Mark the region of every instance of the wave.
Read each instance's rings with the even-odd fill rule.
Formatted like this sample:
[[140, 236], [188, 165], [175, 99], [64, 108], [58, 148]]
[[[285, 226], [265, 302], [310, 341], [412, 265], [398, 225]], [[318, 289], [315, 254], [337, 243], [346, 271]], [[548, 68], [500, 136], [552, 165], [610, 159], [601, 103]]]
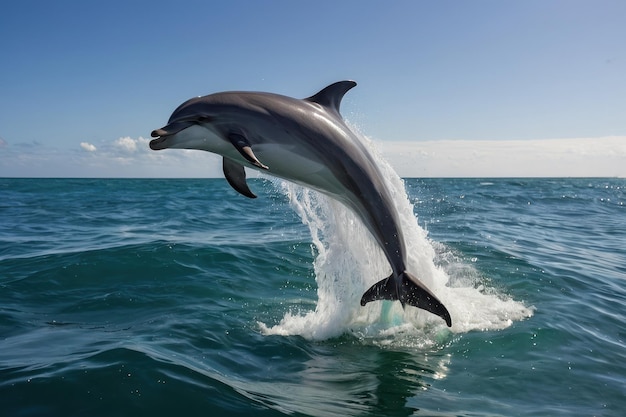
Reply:
[[[367, 229], [352, 212], [339, 203], [317, 192], [286, 182], [281, 182], [280, 187], [310, 232], [315, 256], [314, 266], [318, 300], [314, 310], [287, 312], [279, 323], [272, 326], [259, 322], [260, 330], [267, 335], [299, 335], [311, 340], [323, 340], [349, 333], [359, 338], [371, 338], [377, 343], [386, 342], [422, 346], [429, 346], [448, 340], [452, 333], [506, 328], [516, 321], [532, 316], [534, 310], [492, 288], [488, 289], [476, 283], [477, 274], [470, 266], [463, 268], [443, 268], [438, 261], [450, 255], [445, 247], [430, 240], [426, 231], [419, 226], [413, 206], [408, 199], [402, 180], [380, 155], [368, 139], [360, 135], [363, 142], [376, 157], [399, 214], [408, 253], [407, 268], [438, 296], [448, 309], [452, 317], [453, 326], [449, 331], [438, 317], [412, 307], [402, 308], [400, 303], [387, 301], [370, 303], [364, 307], [360, 307], [360, 297], [365, 290], [390, 273], [388, 262]], [[434, 246], [441, 248], [438, 253]]]

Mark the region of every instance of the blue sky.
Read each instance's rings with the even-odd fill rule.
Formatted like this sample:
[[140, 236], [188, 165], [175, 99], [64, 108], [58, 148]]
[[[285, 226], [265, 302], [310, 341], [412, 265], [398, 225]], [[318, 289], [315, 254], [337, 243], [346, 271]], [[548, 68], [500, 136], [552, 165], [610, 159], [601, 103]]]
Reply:
[[[555, 160], [563, 162], [563, 169], [553, 175], [589, 175], [589, 168], [576, 172], [589, 154], [588, 163], [598, 164], [594, 175], [626, 175], [626, 1], [528, 0], [515, 2], [493, 1], [144, 1], [22, 1], [3, 4], [0, 22], [0, 176], [219, 176], [219, 161], [200, 152], [175, 151], [153, 152], [146, 148], [150, 131], [165, 124], [172, 110], [187, 98], [225, 90], [260, 90], [304, 98], [336, 80], [353, 79], [360, 84], [345, 97], [341, 113], [377, 144], [392, 163], [401, 154], [404, 159], [402, 176], [542, 175], [542, 160], [554, 172]], [[505, 157], [516, 158], [513, 171], [495, 166]], [[468, 159], [467, 149], [479, 151], [493, 159]], [[420, 155], [413, 170], [405, 148]], [[567, 159], [573, 148], [576, 160]]]

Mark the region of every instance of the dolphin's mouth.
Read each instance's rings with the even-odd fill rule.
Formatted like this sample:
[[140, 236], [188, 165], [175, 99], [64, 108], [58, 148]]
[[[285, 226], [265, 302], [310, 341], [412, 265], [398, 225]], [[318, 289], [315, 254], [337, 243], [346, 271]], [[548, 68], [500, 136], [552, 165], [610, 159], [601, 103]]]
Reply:
[[165, 145], [165, 141], [169, 136], [174, 135], [190, 126], [195, 123], [188, 121], [177, 121], [169, 124], [161, 128], [152, 131], [150, 136], [157, 139], [152, 140], [149, 145], [152, 150], [159, 150], [167, 148]]
[[154, 130], [151, 133], [151, 137], [156, 138], [150, 141], [149, 145], [152, 150], [158, 150], [165, 149], [164, 142], [166, 141], [167, 137], [171, 133], [166, 130], [167, 126], [166, 127]]
[[[165, 140], [166, 142], [167, 136], [160, 136], [162, 137], [157, 137], [157, 138], [150, 141], [149, 146], [152, 150], [161, 150], [166, 148], [165, 143], [164, 145]], [[157, 131], [153, 131], [152, 134], [153, 137], [158, 136], [160, 135], [155, 135], [153, 134]]]

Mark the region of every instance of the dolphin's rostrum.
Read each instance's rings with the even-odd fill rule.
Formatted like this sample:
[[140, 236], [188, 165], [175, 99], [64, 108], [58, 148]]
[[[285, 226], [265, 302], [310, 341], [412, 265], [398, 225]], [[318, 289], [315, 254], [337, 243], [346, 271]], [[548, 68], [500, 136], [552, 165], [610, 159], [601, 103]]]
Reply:
[[341, 202], [353, 211], [363, 222], [383, 251], [392, 269], [391, 275], [375, 284], [362, 295], [361, 306], [375, 300], [396, 300], [426, 310], [443, 318], [447, 325], [451, 327], [451, 317], [444, 305], [417, 278], [406, 271], [406, 248], [395, 206], [374, 158], [368, 150], [344, 122], [339, 112], [340, 104], [345, 93], [357, 84], [352, 81], [341, 81], [330, 85], [311, 97], [302, 100], [276, 94], [257, 92], [223, 92], [190, 99], [179, 106], [172, 114], [167, 125], [152, 132], [151, 150], [159, 150], [169, 148], [198, 149], [223, 155], [223, 172], [230, 185], [245, 197], [256, 198], [247, 185], [244, 166], [274, 175], [319, 191]]

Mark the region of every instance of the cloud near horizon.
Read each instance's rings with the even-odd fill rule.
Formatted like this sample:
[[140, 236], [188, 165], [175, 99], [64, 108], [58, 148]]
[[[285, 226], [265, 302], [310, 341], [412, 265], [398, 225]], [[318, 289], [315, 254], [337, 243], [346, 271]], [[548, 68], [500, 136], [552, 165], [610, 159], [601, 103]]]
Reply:
[[[374, 146], [402, 177], [622, 177], [626, 177], [626, 135], [600, 138], [552, 139], [547, 140], [487, 141], [453, 140], [403, 142], [373, 141]], [[148, 146], [150, 139], [142, 138], [121, 137], [115, 140], [96, 144], [81, 142], [75, 149], [64, 151], [37, 143], [12, 145], [5, 142], [0, 151], [0, 177], [192, 177], [196, 178], [221, 177], [221, 157], [205, 152], [190, 150], [175, 150], [153, 151]]]
[[94, 152], [97, 150], [96, 146], [90, 143], [86, 142], [81, 142], [80, 145], [82, 149], [88, 152]]
[[142, 137], [137, 138], [139, 139], [134, 139], [130, 137], [120, 137], [114, 142], [114, 146], [120, 150], [127, 153], [134, 153], [142, 146], [149, 146], [149, 140]]
[[188, 150], [179, 150], [156, 152], [148, 148], [150, 139], [142, 138], [121, 137], [117, 139], [100, 143], [80, 142], [74, 149], [64, 150], [37, 143], [8, 144], [0, 150], [0, 177], [131, 177], [145, 178], [192, 177], [208, 177], [221, 175], [221, 163], [219, 157], [203, 152]]
[[564, 139], [487, 141], [473, 140], [449, 140], [414, 142], [376, 142], [382, 154], [402, 177], [626, 177], [626, 136], [611, 136], [598, 138], [578, 138]]

